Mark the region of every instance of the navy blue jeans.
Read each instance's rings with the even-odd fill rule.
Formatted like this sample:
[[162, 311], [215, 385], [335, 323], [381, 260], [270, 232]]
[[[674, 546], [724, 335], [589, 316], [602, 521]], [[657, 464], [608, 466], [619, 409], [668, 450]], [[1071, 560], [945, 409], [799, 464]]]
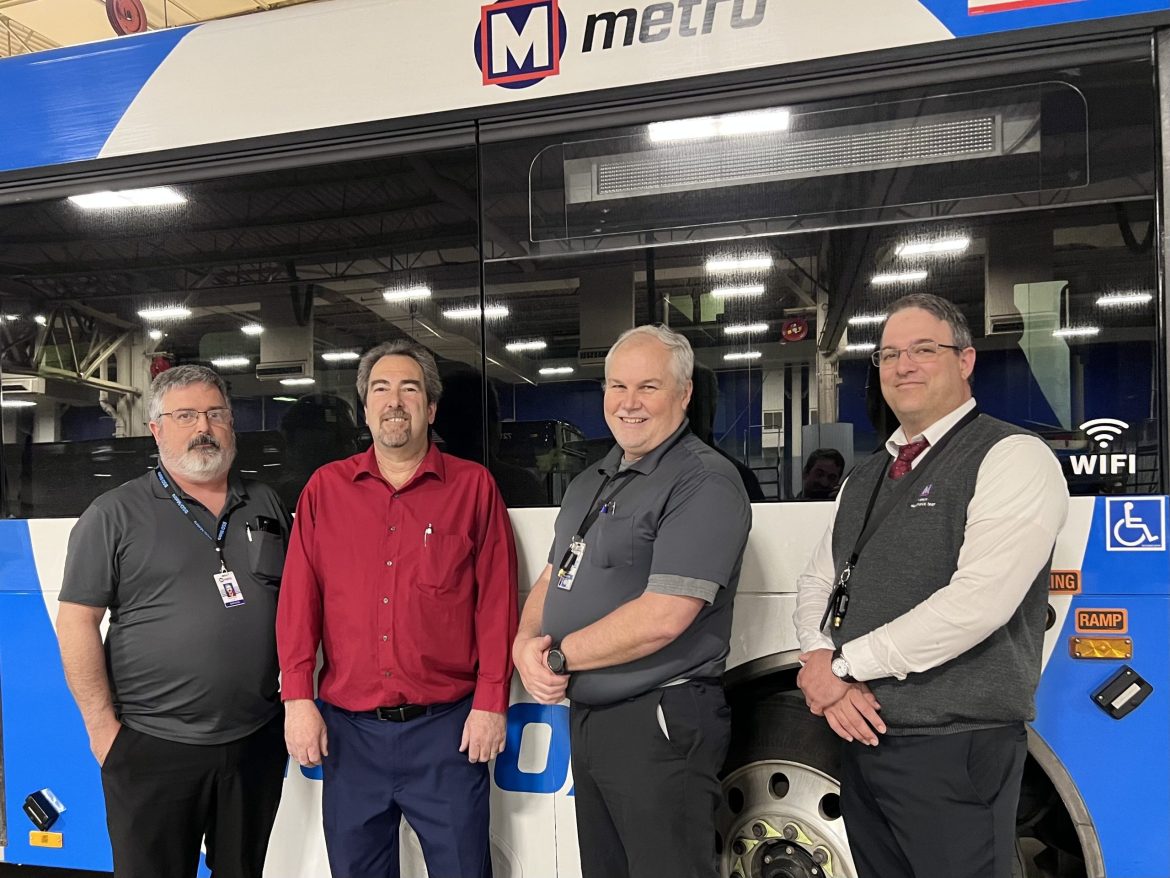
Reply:
[[403, 722], [382, 721], [370, 714], [353, 713], [325, 704], [322, 711], [328, 732], [329, 755], [323, 762], [323, 823], [332, 878], [399, 878], [399, 822], [403, 814], [419, 837], [430, 878], [490, 878], [489, 817], [489, 779], [487, 763], [469, 763], [466, 754], [459, 751], [463, 728], [471, 707], [471, 696], [455, 704], [435, 706], [425, 715]]

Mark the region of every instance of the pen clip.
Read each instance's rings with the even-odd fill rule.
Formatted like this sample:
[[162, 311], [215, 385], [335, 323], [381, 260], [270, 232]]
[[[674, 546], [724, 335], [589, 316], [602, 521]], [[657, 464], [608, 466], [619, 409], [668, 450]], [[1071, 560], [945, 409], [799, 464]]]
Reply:
[[252, 530], [249, 524], [245, 523], [245, 527], [248, 541], [253, 542]]
[[424, 547], [428, 546], [427, 545], [429, 536], [433, 533], [433, 525], [429, 523], [424, 531]]

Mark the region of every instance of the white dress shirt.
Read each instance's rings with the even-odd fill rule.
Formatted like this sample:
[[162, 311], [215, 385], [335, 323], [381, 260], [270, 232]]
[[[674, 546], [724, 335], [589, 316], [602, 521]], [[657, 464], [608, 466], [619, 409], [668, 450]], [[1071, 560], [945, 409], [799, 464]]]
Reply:
[[[989, 449], [978, 470], [975, 492], [968, 506], [965, 532], [956, 570], [945, 585], [909, 611], [865, 635], [846, 642], [841, 649], [853, 676], [860, 681], [891, 677], [899, 679], [943, 664], [977, 645], [1011, 618], [1041, 569], [1049, 560], [1056, 535], [1065, 522], [1069, 492], [1059, 464], [1045, 443], [1034, 436], [1016, 435], [1004, 438]], [[837, 576], [832, 554], [833, 528], [831, 524], [798, 582], [797, 606], [793, 617], [802, 651], [833, 647], [832, 639], [819, 628]], [[977, 404], [972, 399], [909, 440], [900, 426], [885, 444], [889, 455], [896, 457], [900, 446], [925, 437], [931, 443], [910, 465], [916, 468], [931, 452], [933, 445]]]

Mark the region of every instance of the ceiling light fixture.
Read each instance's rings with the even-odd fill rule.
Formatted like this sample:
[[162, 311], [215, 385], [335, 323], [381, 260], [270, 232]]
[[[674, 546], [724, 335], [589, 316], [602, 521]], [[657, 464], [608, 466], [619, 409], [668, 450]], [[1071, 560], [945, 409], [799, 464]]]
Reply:
[[1096, 301], [1096, 305], [1104, 307], [1110, 307], [1145, 304], [1151, 301], [1153, 297], [1151, 293], [1147, 292], [1128, 292], [1124, 293], [1113, 293], [1100, 296]]
[[765, 322], [745, 324], [732, 324], [724, 327], [724, 334], [729, 335], [733, 335], [756, 334], [766, 332], [769, 328], [769, 324]]
[[855, 315], [848, 320], [848, 324], [853, 326], [862, 325], [866, 325], [882, 323], [886, 318], [886, 314]]
[[713, 297], [723, 298], [743, 296], [755, 296], [762, 295], [765, 291], [765, 286], [761, 284], [730, 286], [713, 288], [710, 292]]
[[265, 330], [264, 326], [254, 322], [246, 324], [241, 327], [241, 332], [246, 335], [251, 336], [260, 336]]
[[286, 378], [280, 380], [280, 384], [284, 386], [306, 386], [315, 384], [315, 379], [311, 377], [297, 377], [295, 378]]
[[534, 351], [545, 350], [549, 346], [545, 340], [529, 340], [527, 341], [516, 341], [510, 342], [505, 345], [506, 350], [511, 352]]
[[322, 359], [331, 362], [355, 361], [360, 359], [360, 353], [353, 351], [331, 351], [322, 353]]
[[35, 406], [36, 402], [29, 400], [20, 400], [4, 399], [0, 401], [0, 407], [10, 409], [27, 408]]
[[225, 356], [227, 357], [214, 358], [210, 361], [212, 365], [217, 368], [234, 368], [247, 367], [250, 363], [250, 359], [243, 356]]
[[544, 367], [539, 370], [539, 374], [544, 375], [564, 375], [571, 374], [575, 371], [572, 367], [564, 366], [559, 367]]
[[45, 326], [48, 324], [48, 320], [46, 316], [41, 314], [38, 314], [33, 317], [35, 323], [40, 326]]
[[396, 303], [426, 299], [430, 298], [432, 294], [431, 287], [424, 285], [416, 285], [409, 287], [384, 290], [382, 295], [384, 300], [391, 303]]
[[901, 244], [895, 250], [896, 256], [902, 257], [938, 255], [962, 252], [970, 246], [971, 238], [964, 236]]
[[449, 319], [458, 320], [473, 320], [480, 319], [481, 315], [484, 319], [495, 319], [509, 316], [509, 309], [502, 305], [489, 305], [482, 309], [478, 306], [471, 306], [448, 309], [443, 311], [443, 316]]
[[148, 335], [151, 340], [158, 341], [163, 338], [163, 331], [156, 329], [152, 329], [148, 331]]
[[712, 273], [738, 271], [766, 270], [772, 268], [773, 262], [771, 256], [764, 255], [739, 258], [729, 257], [720, 257], [708, 259], [705, 265], [706, 271]]
[[138, 316], [147, 321], [160, 321], [184, 319], [190, 316], [191, 312], [188, 308], [181, 306], [163, 306], [159, 307], [142, 309], [137, 312]]
[[102, 210], [126, 208], [174, 205], [186, 203], [186, 198], [170, 187], [151, 187], [149, 188], [99, 192], [70, 196], [68, 200], [80, 208]]
[[273, 396], [273, 401], [285, 402], [290, 403], [294, 403], [298, 401], [295, 397], [281, 396]]
[[758, 351], [747, 351], [745, 352], [736, 352], [725, 354], [723, 358], [726, 361], [743, 361], [761, 359], [762, 353]]
[[851, 352], [869, 352], [876, 349], [876, 343], [853, 343], [846, 345], [845, 350]]
[[1070, 327], [1054, 330], [1052, 336], [1058, 338], [1081, 337], [1089, 337], [1098, 335], [1101, 331], [1099, 327], [1091, 326], [1082, 326], [1080, 327]]
[[886, 285], [900, 283], [911, 283], [923, 281], [927, 278], [928, 272], [923, 270], [875, 274], [870, 281], [875, 286]]

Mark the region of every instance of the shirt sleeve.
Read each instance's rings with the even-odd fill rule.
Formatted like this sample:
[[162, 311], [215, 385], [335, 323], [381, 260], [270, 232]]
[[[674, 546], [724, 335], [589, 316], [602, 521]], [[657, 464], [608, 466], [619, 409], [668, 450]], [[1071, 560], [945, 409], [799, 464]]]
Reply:
[[655, 537], [650, 573], [651, 581], [663, 576], [683, 577], [713, 583], [720, 588], [726, 587], [743, 554], [751, 524], [751, 508], [741, 482], [733, 483], [721, 474], [707, 472], [683, 482], [670, 494]]
[[1042, 441], [1033, 436], [1012, 436], [998, 442], [983, 459], [977, 477], [975, 494], [969, 504], [963, 542], [956, 570], [949, 582], [916, 607], [862, 637], [850, 641], [841, 648], [853, 676], [862, 681], [892, 676], [898, 679], [939, 666], [969, 650], [1010, 620], [1041, 570], [1051, 557], [1056, 537], [1068, 513], [1068, 490], [1057, 459]]
[[281, 672], [281, 696], [284, 701], [313, 698], [315, 694], [314, 682], [318, 650], [322, 633], [323, 599], [320, 580], [314, 562], [317, 476], [313, 476], [301, 495], [292, 528], [279, 594], [276, 625], [278, 655]]
[[69, 536], [61, 590], [59, 596], [61, 601], [103, 608], [117, 606], [118, 556], [120, 533], [110, 509], [99, 502], [90, 505], [75, 524]]
[[698, 598], [709, 604], [713, 603], [720, 587], [718, 583], [691, 577], [662, 574], [653, 574], [649, 579], [646, 591], [657, 594]]
[[[833, 640], [820, 628], [836, 579], [836, 571], [832, 553], [833, 523], [831, 521], [824, 535], [816, 547], [808, 564], [797, 581], [796, 607], [793, 616], [801, 652], [808, 652], [818, 649], [834, 649]], [[847, 488], [847, 480], [839, 490], [834, 509], [834, 518], [842, 496]]]
[[506, 507], [496, 484], [485, 470], [481, 493], [479, 525], [476, 537], [476, 553], [475, 566], [477, 593], [474, 623], [478, 660], [477, 681], [472, 704], [473, 709], [504, 713], [508, 707], [513, 667], [511, 648], [518, 626], [518, 602], [517, 559], [514, 539]]

